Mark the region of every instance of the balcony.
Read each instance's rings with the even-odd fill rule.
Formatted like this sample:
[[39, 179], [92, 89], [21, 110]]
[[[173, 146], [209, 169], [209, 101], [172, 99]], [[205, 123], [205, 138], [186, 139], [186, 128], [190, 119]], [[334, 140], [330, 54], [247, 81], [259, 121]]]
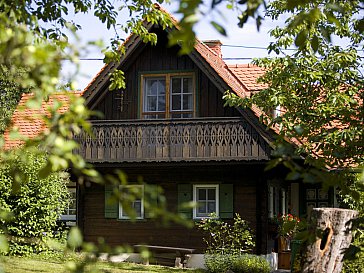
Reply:
[[197, 119], [173, 120], [154, 120], [92, 121], [92, 127], [93, 137], [83, 133], [74, 137], [80, 146], [75, 152], [81, 155], [89, 162], [158, 162], [201, 161], [229, 161], [268, 160], [270, 153], [270, 147], [252, 126], [242, 118], [198, 118]]

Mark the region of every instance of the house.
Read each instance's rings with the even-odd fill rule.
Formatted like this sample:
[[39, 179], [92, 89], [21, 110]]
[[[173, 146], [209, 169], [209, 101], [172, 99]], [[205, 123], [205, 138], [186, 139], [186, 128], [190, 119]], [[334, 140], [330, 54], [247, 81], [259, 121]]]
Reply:
[[[274, 131], [268, 131], [259, 121], [259, 109], [245, 109], [224, 107], [222, 95], [228, 89], [240, 96], [249, 96], [263, 87], [255, 81], [264, 71], [254, 65], [228, 65], [221, 59], [221, 42], [212, 40], [204, 42], [197, 40], [193, 51], [189, 55], [179, 56], [179, 46], [167, 47], [168, 32], [157, 25], [148, 24], [148, 29], [159, 37], [157, 45], [144, 44], [137, 35], [132, 35], [125, 41], [126, 53], [119, 62], [105, 65], [82, 93], [88, 107], [103, 114], [103, 119], [92, 119], [94, 138], [84, 134], [74, 136], [81, 146], [76, 151], [102, 173], [109, 174], [120, 168], [126, 173], [131, 187], [142, 177], [146, 183], [161, 186], [164, 190], [169, 210], [186, 216], [197, 221], [214, 212], [222, 219], [231, 220], [235, 213], [239, 213], [243, 219], [247, 220], [255, 231], [257, 253], [269, 252], [274, 246], [272, 229], [269, 219], [278, 214], [290, 212], [296, 215], [304, 215], [311, 206], [329, 206], [334, 204], [333, 195], [316, 188], [298, 183], [289, 183], [285, 181], [286, 170], [277, 168], [269, 172], [264, 171], [267, 162], [271, 159]], [[150, 219], [143, 205], [143, 198], [135, 200], [133, 204], [137, 214], [137, 220], [132, 222], [120, 205], [106, 202], [110, 192], [107, 186], [87, 182], [77, 187], [77, 224], [82, 230], [86, 241], [97, 242], [99, 237], [104, 237], [106, 242], [112, 245], [127, 244], [133, 245], [142, 243], [154, 245], [192, 248], [203, 251], [202, 233], [196, 229], [186, 229], [183, 225], [171, 224], [167, 227], [160, 225], [158, 219]], [[110, 74], [117, 67], [125, 72], [126, 89], [109, 92]], [[180, 204], [187, 201], [195, 201], [199, 206], [190, 210], [183, 209]], [[75, 220], [75, 207], [62, 219]], [[26, 122], [19, 126], [30, 132], [33, 125]]]
[[[80, 146], [77, 152], [104, 174], [113, 173], [116, 168], [125, 171], [132, 186], [141, 176], [146, 183], [160, 185], [164, 190], [170, 211], [183, 213], [196, 221], [215, 211], [220, 218], [230, 220], [237, 212], [250, 223], [256, 234], [257, 253], [264, 253], [272, 249], [273, 241], [269, 218], [281, 213], [305, 214], [307, 207], [333, 205], [332, 196], [322, 190], [284, 181], [285, 169], [276, 169], [268, 173], [263, 170], [270, 157], [275, 133], [267, 130], [258, 120], [259, 113], [258, 109], [225, 108], [222, 96], [227, 89], [244, 98], [264, 87], [255, 81], [264, 71], [254, 65], [228, 65], [221, 59], [221, 42], [212, 40], [204, 42], [197, 40], [193, 50], [189, 55], [179, 56], [179, 46], [167, 47], [168, 32], [157, 25], [148, 24], [147, 29], [158, 36], [157, 45], [144, 44], [137, 35], [132, 35], [125, 41], [126, 53], [119, 62], [104, 66], [83, 92], [88, 108], [103, 113], [103, 119], [92, 121], [94, 138], [84, 135], [76, 136]], [[199, 231], [174, 224], [164, 227], [155, 220], [149, 218], [143, 207], [143, 199], [138, 199], [133, 205], [137, 213], [137, 220], [132, 223], [120, 204], [111, 205], [106, 201], [110, 193], [108, 187], [89, 183], [78, 191], [78, 224], [82, 230], [86, 241], [94, 241], [103, 236], [108, 244], [115, 245], [126, 243], [132, 245], [143, 243], [153, 245], [186, 247], [202, 250], [203, 242]], [[126, 89], [109, 92], [110, 74], [116, 67], [125, 73]], [[195, 201], [199, 206], [191, 210], [182, 210], [179, 204], [186, 201]]]

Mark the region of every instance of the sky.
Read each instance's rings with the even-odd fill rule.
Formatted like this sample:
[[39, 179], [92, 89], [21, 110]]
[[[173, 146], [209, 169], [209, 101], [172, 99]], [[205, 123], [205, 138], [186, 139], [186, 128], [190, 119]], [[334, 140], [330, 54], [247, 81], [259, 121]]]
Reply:
[[[222, 50], [223, 58], [245, 58], [241, 60], [224, 60], [228, 63], [250, 63], [252, 58], [268, 56], [267, 49], [255, 49], [251, 47], [266, 48], [273, 39], [268, 34], [269, 30], [275, 26], [272, 22], [264, 20], [259, 32], [257, 29], [254, 21], [250, 19], [243, 29], [237, 26], [238, 21], [237, 14], [221, 6], [220, 10], [221, 15], [217, 13], [211, 13], [207, 16], [201, 16], [200, 22], [195, 27], [197, 37], [201, 40], [219, 40], [223, 43]], [[91, 14], [78, 14], [75, 16], [71, 14], [67, 18], [81, 25], [82, 29], [78, 33], [79, 40], [70, 37], [70, 41], [78, 47], [82, 47], [79, 66], [79, 73], [75, 79], [77, 90], [83, 90], [103, 66], [102, 60], [92, 60], [95, 59], [102, 59], [103, 55], [99, 47], [86, 45], [89, 41], [102, 40], [106, 47], [109, 43], [110, 39], [115, 37], [115, 30], [109, 30]], [[64, 61], [62, 72], [62, 79], [63, 83], [67, 82], [69, 78], [75, 76], [75, 68], [71, 65], [69, 61]], [[219, 34], [210, 24], [211, 19], [224, 26], [227, 32], [226, 37]], [[163, 6], [178, 19], [178, 15], [173, 12], [177, 9], [175, 5], [169, 6]], [[123, 21], [124, 14], [119, 14], [120, 21]], [[85, 59], [93, 59], [91, 60], [83, 60]]]

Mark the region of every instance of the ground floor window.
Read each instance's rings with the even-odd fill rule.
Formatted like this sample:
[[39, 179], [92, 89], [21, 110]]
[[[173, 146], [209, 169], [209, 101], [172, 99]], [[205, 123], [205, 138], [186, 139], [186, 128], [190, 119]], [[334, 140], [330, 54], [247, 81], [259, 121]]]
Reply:
[[218, 218], [219, 214], [219, 185], [193, 185], [193, 201], [197, 204], [193, 211], [193, 218], [197, 218], [196, 219], [209, 217], [210, 213], [215, 213]]
[[76, 221], [76, 197], [76, 188], [68, 188], [70, 195], [69, 203], [68, 203], [67, 207], [60, 217], [62, 221]]
[[270, 183], [268, 187], [268, 216], [269, 218], [273, 218], [278, 215], [281, 215], [289, 213], [289, 189], [287, 189], [281, 186], [274, 183]]
[[125, 186], [122, 186], [120, 189], [122, 196], [123, 202], [120, 202], [119, 207], [119, 219], [128, 219], [133, 218], [130, 216], [135, 216], [135, 219], [144, 219], [144, 189], [143, 185], [129, 185]]

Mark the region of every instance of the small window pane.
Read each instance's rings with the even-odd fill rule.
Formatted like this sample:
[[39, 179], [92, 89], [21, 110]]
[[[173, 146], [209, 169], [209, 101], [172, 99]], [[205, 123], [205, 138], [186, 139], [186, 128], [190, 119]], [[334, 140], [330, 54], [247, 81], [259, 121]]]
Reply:
[[181, 93], [181, 79], [179, 78], [172, 78], [172, 85], [171, 87], [172, 93]]
[[192, 110], [192, 95], [183, 95], [183, 110]]
[[158, 111], [165, 111], [165, 98], [164, 96], [162, 97], [158, 97]]
[[215, 189], [208, 189], [208, 200], [215, 200], [216, 198]]
[[158, 91], [158, 81], [152, 81], [151, 84], [151, 86], [147, 93], [149, 95], [157, 95]]
[[214, 202], [208, 202], [208, 214], [215, 212], [216, 212], [216, 203]]
[[179, 113], [172, 113], [171, 116], [171, 118], [182, 118], [185, 116], [183, 114]]
[[137, 217], [139, 217], [139, 219], [142, 215], [141, 201], [140, 199], [133, 202], [133, 207], [136, 213]]
[[183, 93], [192, 93], [192, 78], [183, 78]]
[[146, 111], [156, 111], [157, 109], [156, 107], [157, 97], [155, 96], [151, 97], [147, 97], [147, 107]]
[[203, 213], [204, 215], [206, 212], [206, 202], [199, 202], [198, 205], [198, 212], [199, 214]]
[[183, 115], [182, 113], [182, 118], [192, 118], [192, 113], [184, 113]]
[[197, 199], [198, 201], [202, 200], [206, 200], [206, 189], [199, 189], [198, 191], [198, 195]]
[[150, 114], [144, 115], [144, 119], [161, 119], [165, 118], [165, 114], [164, 113], [161, 113], [157, 114]]
[[165, 94], [165, 81], [158, 81], [158, 96], [164, 96]]
[[180, 95], [173, 95], [172, 98], [172, 110], [181, 110], [181, 99]]

